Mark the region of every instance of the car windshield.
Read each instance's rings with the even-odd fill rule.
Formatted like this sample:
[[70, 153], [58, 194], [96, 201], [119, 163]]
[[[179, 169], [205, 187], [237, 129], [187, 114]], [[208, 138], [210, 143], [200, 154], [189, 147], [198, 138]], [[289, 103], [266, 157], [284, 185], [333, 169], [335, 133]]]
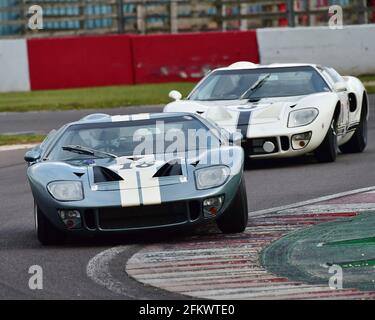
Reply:
[[297, 96], [330, 91], [330, 89], [326, 82], [314, 68], [309, 66], [301, 67], [263, 68], [240, 70], [219, 70], [212, 73], [194, 90], [189, 99], [202, 101], [223, 100], [251, 99], [258, 100], [263, 98], [278, 97]]
[[47, 158], [51, 160], [59, 161], [76, 160], [94, 158], [103, 158], [140, 155], [172, 153], [216, 147], [220, 145], [219, 137], [211, 129], [198, 119], [192, 116], [185, 115], [183, 116], [127, 121], [79, 124], [68, 127], [53, 147]]

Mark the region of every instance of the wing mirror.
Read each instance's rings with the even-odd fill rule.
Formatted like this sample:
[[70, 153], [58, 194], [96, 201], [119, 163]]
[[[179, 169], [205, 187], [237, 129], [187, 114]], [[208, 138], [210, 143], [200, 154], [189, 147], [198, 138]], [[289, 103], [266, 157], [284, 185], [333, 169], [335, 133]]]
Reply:
[[179, 91], [175, 90], [171, 90], [173, 91], [170, 91], [168, 96], [170, 97], [168, 98], [174, 99], [172, 100], [178, 101], [182, 99], [182, 95]]
[[345, 82], [338, 82], [334, 84], [334, 90], [337, 92], [342, 92], [347, 90], [347, 86]]
[[41, 151], [38, 149], [33, 149], [25, 153], [24, 160], [29, 164], [37, 162], [40, 159], [41, 155]]
[[229, 143], [233, 145], [241, 146], [242, 138], [243, 140], [243, 135], [239, 132], [235, 131], [237, 132], [234, 132], [230, 133], [229, 138]]

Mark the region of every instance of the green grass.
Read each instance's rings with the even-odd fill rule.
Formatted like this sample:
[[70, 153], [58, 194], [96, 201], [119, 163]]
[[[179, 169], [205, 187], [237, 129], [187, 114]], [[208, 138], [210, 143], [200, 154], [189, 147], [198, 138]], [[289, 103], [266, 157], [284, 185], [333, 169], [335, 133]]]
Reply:
[[166, 84], [134, 85], [135, 86], [116, 86], [78, 89], [51, 90], [14, 93], [4, 93], [0, 94], [0, 112], [15, 112], [47, 110], [95, 109], [107, 108], [125, 106], [132, 106], [152, 104], [165, 104], [171, 101], [168, 97], [169, 91], [174, 89], [178, 90], [185, 96], [190, 92], [194, 85], [193, 83], [168, 83]]
[[[368, 93], [371, 94], [375, 94], [375, 86], [373, 84], [375, 81], [375, 75], [364, 75], [359, 77], [364, 83], [366, 87]], [[365, 83], [367, 82], [368, 84]], [[370, 83], [371, 81], [371, 85]]]
[[371, 82], [375, 81], [375, 75], [365, 75], [358, 77], [362, 80], [360, 81], [367, 82]]
[[[90, 88], [75, 89], [53, 90], [38, 91], [14, 93], [0, 93], [0, 112], [18, 112], [47, 110], [54, 111], [61, 110], [84, 109], [96, 109], [132, 106], [154, 104], [165, 104], [171, 101], [168, 97], [169, 91], [175, 89], [180, 91], [185, 98], [195, 85], [194, 83], [168, 83], [164, 84], [156, 84], [125, 86], [117, 86]], [[360, 77], [363, 82], [375, 81], [375, 76], [368, 75]], [[375, 94], [375, 86], [371, 85], [367, 86], [368, 93]]]
[[43, 135], [32, 134], [28, 135], [0, 135], [0, 146], [7, 145], [19, 144], [23, 144], [38, 143], [44, 140], [45, 136]]

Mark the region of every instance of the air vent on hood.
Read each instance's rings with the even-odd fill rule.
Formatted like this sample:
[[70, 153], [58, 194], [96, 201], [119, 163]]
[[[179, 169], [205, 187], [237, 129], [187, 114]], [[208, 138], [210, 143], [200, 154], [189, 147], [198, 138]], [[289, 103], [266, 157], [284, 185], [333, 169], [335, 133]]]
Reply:
[[160, 177], [173, 176], [177, 176], [182, 175], [182, 169], [181, 164], [177, 161], [179, 160], [171, 160], [163, 165], [154, 175], [153, 177]]
[[112, 182], [115, 181], [121, 181], [123, 180], [118, 174], [111, 170], [107, 168], [99, 166], [95, 166], [93, 167], [94, 179], [94, 183]]

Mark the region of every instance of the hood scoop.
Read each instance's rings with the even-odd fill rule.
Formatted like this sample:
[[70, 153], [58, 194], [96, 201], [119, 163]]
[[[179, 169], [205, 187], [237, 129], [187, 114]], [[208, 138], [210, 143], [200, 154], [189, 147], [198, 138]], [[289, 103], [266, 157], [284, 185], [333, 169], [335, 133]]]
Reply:
[[73, 172], [77, 177], [81, 178], [85, 173], [83, 172]]
[[181, 164], [177, 161], [179, 160], [172, 160], [168, 162], [167, 162], [161, 167], [158, 170], [153, 176], [154, 177], [160, 177], [175, 176], [179, 176], [183, 174]]
[[124, 179], [115, 172], [107, 168], [99, 166], [95, 166], [93, 167], [94, 179], [94, 183], [100, 183], [117, 181], [121, 181]]

